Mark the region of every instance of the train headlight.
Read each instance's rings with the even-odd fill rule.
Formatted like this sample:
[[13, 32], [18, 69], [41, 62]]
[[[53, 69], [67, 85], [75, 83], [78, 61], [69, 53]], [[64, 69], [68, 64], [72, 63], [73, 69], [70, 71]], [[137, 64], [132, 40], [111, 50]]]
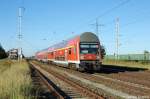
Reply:
[[100, 57], [101, 56], [96, 56], [96, 59], [99, 59]]
[[80, 59], [84, 59], [84, 56], [80, 56]]

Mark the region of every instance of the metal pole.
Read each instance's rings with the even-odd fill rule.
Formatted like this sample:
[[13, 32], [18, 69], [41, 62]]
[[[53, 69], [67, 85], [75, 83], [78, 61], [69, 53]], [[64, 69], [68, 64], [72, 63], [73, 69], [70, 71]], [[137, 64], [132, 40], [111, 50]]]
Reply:
[[97, 36], [99, 37], [99, 27], [104, 26], [103, 24], [99, 24], [98, 19], [97, 17], [96, 19], [96, 23], [95, 24], [91, 24], [91, 25], [95, 25], [95, 31]]
[[118, 60], [119, 59], [118, 54], [119, 56], [119, 18], [117, 18], [116, 21], [116, 59]]
[[22, 48], [21, 44], [22, 34], [22, 13], [23, 7], [19, 7], [18, 16], [18, 22], [19, 20], [18, 24], [19, 28], [18, 26], [18, 38], [19, 42], [18, 55], [18, 60], [22, 60]]

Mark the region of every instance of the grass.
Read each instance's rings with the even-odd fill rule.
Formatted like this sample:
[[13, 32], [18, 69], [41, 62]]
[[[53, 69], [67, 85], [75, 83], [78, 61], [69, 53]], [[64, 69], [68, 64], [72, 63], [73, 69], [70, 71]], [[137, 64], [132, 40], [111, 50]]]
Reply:
[[143, 68], [150, 69], [150, 63], [146, 63], [133, 61], [121, 61], [117, 60], [119, 61], [115, 60], [103, 60], [103, 64], [106, 65], [114, 65], [121, 66], [132, 67]]
[[4, 60], [0, 60], [0, 73], [4, 71], [12, 65], [13, 63], [11, 60], [7, 59], [2, 59]]
[[32, 81], [30, 76], [29, 69], [28, 65], [26, 61], [19, 62], [15, 61], [11, 61], [7, 59], [5, 60], [1, 60], [0, 63], [0, 99], [31, 99], [30, 93], [32, 88]]

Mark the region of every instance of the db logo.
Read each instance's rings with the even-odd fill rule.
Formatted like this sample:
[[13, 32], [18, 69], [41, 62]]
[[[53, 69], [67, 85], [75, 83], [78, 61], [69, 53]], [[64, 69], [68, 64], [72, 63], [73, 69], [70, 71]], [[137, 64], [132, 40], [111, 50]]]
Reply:
[[93, 57], [90, 56], [87, 58], [91, 59]]

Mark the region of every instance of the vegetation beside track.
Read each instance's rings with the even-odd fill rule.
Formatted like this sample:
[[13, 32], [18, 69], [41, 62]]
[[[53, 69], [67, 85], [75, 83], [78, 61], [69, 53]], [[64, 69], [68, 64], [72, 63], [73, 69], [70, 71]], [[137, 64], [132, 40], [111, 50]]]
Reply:
[[12, 64], [14, 63], [10, 60], [6, 59], [2, 59], [1, 61], [0, 59], [0, 73], [4, 71], [12, 65], [10, 64]]
[[31, 93], [32, 85], [32, 81], [30, 76], [30, 72], [27, 62], [24, 60], [20, 62], [16, 61], [13, 61], [6, 59], [2, 60], [0, 60], [0, 99], [30, 99], [32, 98], [30, 94]]
[[150, 69], [150, 63], [147, 63], [139, 61], [140, 62], [132, 61], [128, 61], [114, 60], [103, 60], [102, 64], [103, 63], [105, 65], [112, 65], [126, 67], [131, 67], [135, 68], [133, 67], [138, 68], [143, 68]]

